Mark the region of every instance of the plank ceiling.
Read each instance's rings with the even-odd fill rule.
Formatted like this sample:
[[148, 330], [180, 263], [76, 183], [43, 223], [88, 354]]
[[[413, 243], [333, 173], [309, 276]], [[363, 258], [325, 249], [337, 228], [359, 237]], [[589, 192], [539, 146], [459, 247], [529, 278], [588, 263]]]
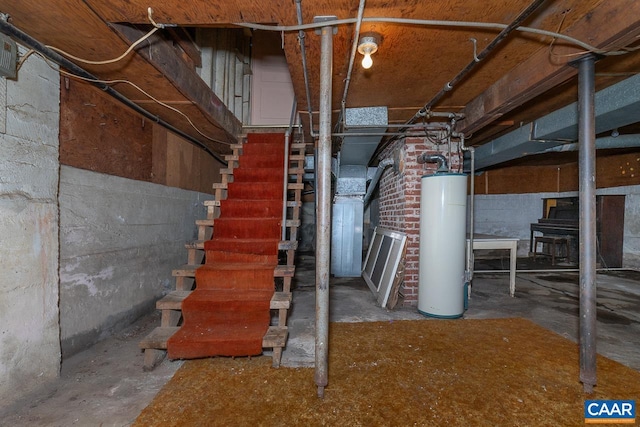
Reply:
[[[75, 55], [91, 59], [112, 58], [123, 52], [136, 34], [143, 34], [149, 27], [147, 8], [152, 7], [156, 22], [188, 27], [233, 27], [235, 23], [294, 25], [298, 23], [295, 0], [245, 0], [223, 1], [197, 0], [57, 0], [54, 5], [40, 0], [3, 0], [0, 11], [10, 16], [10, 23], [43, 43], [61, 48]], [[434, 111], [463, 112], [466, 117], [457, 128], [469, 135], [471, 144], [478, 145], [564, 105], [576, 100], [575, 68], [568, 64], [584, 52], [583, 48], [545, 36], [515, 32], [474, 68], [472, 72], [434, 106]], [[459, 27], [425, 26], [363, 21], [361, 31], [379, 33], [382, 39], [371, 70], [361, 69], [359, 54], [351, 75], [346, 107], [387, 106], [391, 123], [405, 123], [474, 58], [472, 38], [476, 39], [479, 52], [497, 35], [498, 31]], [[174, 59], [180, 56], [166, 29], [152, 39], [158, 49], [142, 45], [140, 54], [111, 66], [82, 66], [101, 79], [127, 79], [145, 89], [155, 97], [179, 107], [200, 129], [219, 142], [203, 141], [217, 152], [226, 153], [228, 143], [241, 132], [241, 125], [206, 88], [197, 76], [192, 64]], [[524, 22], [524, 26], [560, 32], [604, 50], [617, 50], [635, 43], [640, 34], [640, 2], [633, 0], [547, 0]], [[385, 17], [456, 21], [471, 21], [509, 24], [532, 0], [368, 0], [364, 10], [364, 18]], [[333, 84], [333, 109], [339, 111], [345, 86], [355, 25], [338, 25], [334, 41]], [[598, 90], [640, 70], [640, 52], [607, 57], [596, 64]], [[357, 18], [359, 0], [300, 1], [303, 23], [311, 23], [316, 16], [334, 15], [340, 18]], [[300, 109], [306, 110], [307, 100], [297, 31], [282, 32], [282, 40]], [[201, 139], [183, 117], [145, 99], [131, 86], [119, 84], [114, 87], [126, 96], [185, 132]], [[320, 37], [312, 29], [305, 32], [312, 110], [318, 111]]]

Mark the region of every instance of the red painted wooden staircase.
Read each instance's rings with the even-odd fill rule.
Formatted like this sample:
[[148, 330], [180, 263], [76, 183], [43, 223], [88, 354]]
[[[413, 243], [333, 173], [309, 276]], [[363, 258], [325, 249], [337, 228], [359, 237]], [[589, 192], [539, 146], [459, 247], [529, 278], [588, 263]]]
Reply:
[[[163, 357], [166, 349], [170, 358], [197, 358], [213, 356], [248, 356], [260, 354], [263, 348], [273, 348], [273, 365], [278, 367], [287, 336], [286, 320], [291, 298], [290, 287], [294, 269], [293, 262], [297, 241], [305, 144], [293, 144], [288, 167], [287, 240], [281, 240], [283, 205], [284, 154], [284, 136], [280, 134], [250, 134], [246, 143], [234, 146], [234, 154], [226, 157], [230, 168], [222, 171], [222, 183], [214, 185], [216, 200], [205, 202], [208, 210], [207, 219], [195, 222], [199, 229], [198, 241], [186, 245], [188, 252], [188, 265], [175, 270], [176, 290], [163, 298], [156, 305], [162, 312], [162, 324], [139, 344], [145, 351], [145, 369], [152, 369]], [[279, 251], [286, 251], [287, 265], [279, 265]], [[273, 309], [279, 312], [275, 324], [271, 326]], [[276, 292], [274, 278], [278, 278], [281, 289]]]
[[[278, 244], [281, 234], [283, 193], [284, 139], [283, 135], [250, 135], [244, 146], [238, 169], [234, 173], [234, 182], [228, 184], [227, 199], [220, 202], [220, 217], [216, 219], [214, 237], [205, 243], [206, 263], [196, 271], [196, 288], [182, 303], [183, 325], [167, 342], [168, 357], [173, 358], [196, 358], [214, 356], [249, 356], [262, 354], [262, 340], [270, 325], [270, 302], [274, 292], [274, 271], [278, 263]], [[225, 207], [230, 202], [230, 213]]]

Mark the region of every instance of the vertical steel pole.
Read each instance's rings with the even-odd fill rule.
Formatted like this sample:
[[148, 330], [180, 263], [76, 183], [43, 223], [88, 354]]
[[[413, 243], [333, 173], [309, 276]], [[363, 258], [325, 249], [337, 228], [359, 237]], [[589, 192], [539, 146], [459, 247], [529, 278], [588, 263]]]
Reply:
[[578, 103], [579, 125], [579, 223], [580, 231], [579, 235], [580, 255], [580, 305], [579, 309], [580, 321], [579, 341], [580, 349], [580, 379], [586, 393], [592, 393], [596, 380], [596, 211], [595, 188], [595, 109], [594, 105], [595, 77], [595, 58], [592, 54], [578, 60]]
[[[318, 388], [318, 397], [324, 398], [324, 389], [328, 383], [328, 349], [329, 327], [329, 299], [331, 200], [331, 125], [332, 103], [332, 75], [333, 39], [334, 27], [326, 26], [321, 28], [320, 98], [319, 121], [319, 137], [317, 149], [317, 180], [316, 189], [318, 196], [316, 232], [316, 315], [315, 324], [316, 328], [315, 349], [315, 382]], [[328, 17], [322, 17], [323, 21]]]

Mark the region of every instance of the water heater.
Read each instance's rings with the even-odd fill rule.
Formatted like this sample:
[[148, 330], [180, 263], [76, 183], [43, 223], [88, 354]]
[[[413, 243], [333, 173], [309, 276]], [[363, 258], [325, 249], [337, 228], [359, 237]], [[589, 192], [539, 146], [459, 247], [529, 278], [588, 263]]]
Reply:
[[421, 180], [421, 204], [420, 223], [418, 312], [426, 316], [444, 318], [460, 318], [464, 311], [465, 265], [466, 231], [467, 175], [452, 173], [435, 173], [437, 174], [423, 176]]

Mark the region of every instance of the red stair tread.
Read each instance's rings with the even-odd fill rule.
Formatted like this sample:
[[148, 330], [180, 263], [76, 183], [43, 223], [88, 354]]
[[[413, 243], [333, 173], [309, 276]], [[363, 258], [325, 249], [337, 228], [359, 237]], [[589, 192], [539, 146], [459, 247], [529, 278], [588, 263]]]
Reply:
[[173, 359], [190, 359], [217, 356], [254, 356], [262, 353], [262, 340], [268, 329], [268, 325], [258, 324], [247, 325], [237, 323], [231, 324], [211, 326], [203, 325], [191, 328], [182, 327], [168, 340], [168, 358]]
[[269, 328], [271, 317], [270, 303], [274, 292], [274, 272], [278, 262], [278, 246], [281, 236], [281, 221], [283, 190], [281, 183], [284, 172], [284, 136], [280, 134], [250, 134], [239, 159], [239, 165], [234, 172], [238, 180], [228, 184], [228, 198], [220, 203], [220, 217], [216, 219], [214, 238], [203, 243], [207, 254], [206, 263], [195, 271], [196, 289], [182, 302], [183, 326], [166, 342], [169, 358], [197, 358], [215, 356], [245, 356], [262, 354], [262, 339]]
[[216, 230], [214, 238], [248, 238], [271, 239], [277, 238], [281, 236], [281, 218], [221, 218], [216, 219]]
[[244, 290], [255, 289], [273, 289], [274, 285], [274, 268], [267, 269], [247, 267], [244, 269], [232, 268], [209, 268], [209, 266], [204, 266], [196, 271], [195, 279], [196, 281], [196, 291], [201, 290], [226, 289]]
[[217, 238], [204, 242], [204, 245], [205, 250], [216, 250], [243, 253], [251, 253], [261, 255], [277, 255], [278, 251], [279, 238], [267, 239], [243, 238], [245, 239], [235, 238]]
[[284, 168], [240, 168], [235, 170], [234, 171], [234, 182], [249, 182], [253, 183], [257, 181], [260, 182], [276, 182], [281, 184], [283, 182]]
[[232, 290], [222, 289], [217, 289], [215, 290], [205, 290], [198, 292], [192, 292], [183, 302], [183, 303], [189, 300], [208, 301], [222, 302], [229, 301], [259, 301], [268, 300], [270, 301], [274, 293], [274, 290], [253, 289], [240, 292]]
[[211, 262], [204, 265], [198, 269], [198, 271], [217, 270], [224, 270], [228, 271], [237, 270], [260, 271], [264, 270], [273, 271], [277, 265], [277, 263], [273, 264], [255, 263], [225, 263]]
[[278, 260], [277, 254], [260, 254], [246, 253], [234, 251], [206, 250], [206, 256], [208, 260], [214, 263], [231, 263], [236, 264], [241, 263], [264, 264], [273, 265], [277, 264]]
[[282, 202], [283, 187], [282, 178], [277, 182], [232, 182], [227, 185], [228, 193], [228, 198], [241, 199], [262, 200], [264, 201], [275, 200]]
[[238, 199], [227, 199], [221, 201], [220, 206], [221, 217], [229, 216], [232, 217], [244, 216], [255, 217], [276, 217], [282, 214], [283, 207], [282, 200]]

